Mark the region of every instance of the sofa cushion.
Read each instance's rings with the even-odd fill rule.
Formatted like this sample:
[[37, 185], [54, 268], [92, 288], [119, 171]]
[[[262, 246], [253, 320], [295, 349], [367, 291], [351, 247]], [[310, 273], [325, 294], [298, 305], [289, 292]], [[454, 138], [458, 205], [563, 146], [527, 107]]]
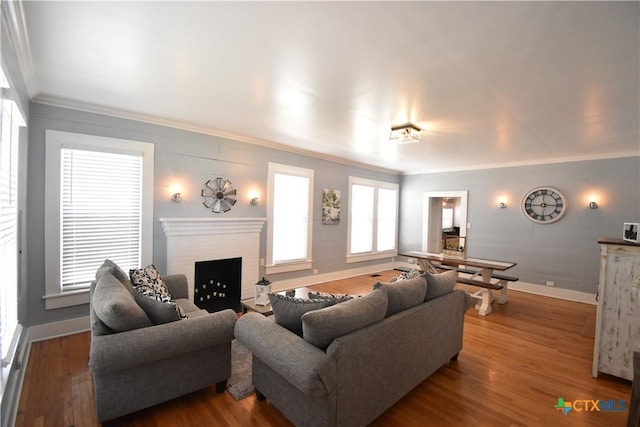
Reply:
[[327, 307], [332, 304], [327, 300], [322, 300], [306, 299], [291, 297], [275, 293], [270, 293], [269, 298], [276, 323], [284, 327], [297, 335], [302, 336], [302, 317], [305, 313]]
[[179, 306], [171, 298], [157, 292], [145, 286], [136, 286], [134, 296], [137, 303], [144, 311], [154, 325], [167, 323], [187, 318]]
[[386, 318], [399, 312], [415, 306], [424, 302], [427, 291], [427, 282], [425, 278], [421, 276], [415, 278], [399, 280], [392, 283], [386, 283], [376, 282], [373, 286], [374, 289], [383, 288], [387, 291], [388, 299], [388, 304], [386, 314]]
[[388, 302], [387, 292], [383, 289], [379, 289], [359, 298], [355, 298], [351, 300], [322, 309], [306, 313], [302, 317], [303, 338], [310, 343], [319, 348], [325, 350], [334, 339], [382, 320], [385, 316]]
[[111, 273], [114, 277], [118, 279], [123, 286], [130, 292], [133, 297], [134, 291], [129, 278], [123, 270], [114, 262], [108, 259], [106, 259], [102, 265], [98, 269], [95, 276], [96, 280], [100, 280], [106, 273]]
[[115, 276], [110, 273], [105, 273], [96, 283], [93, 293], [91, 304], [96, 316], [108, 327], [115, 332], [121, 332], [150, 326], [153, 324], [144, 311], [136, 302], [133, 295], [129, 292]]
[[144, 286], [152, 289], [158, 293], [170, 296], [170, 294], [166, 285], [162, 279], [158, 271], [154, 265], [150, 265], [141, 269], [132, 269], [129, 271], [131, 282], [134, 287], [139, 286]]
[[457, 281], [457, 270], [451, 270], [446, 272], [435, 274], [429, 273], [425, 273], [425, 277], [427, 282], [427, 290], [425, 300], [426, 301], [436, 298], [452, 291]]

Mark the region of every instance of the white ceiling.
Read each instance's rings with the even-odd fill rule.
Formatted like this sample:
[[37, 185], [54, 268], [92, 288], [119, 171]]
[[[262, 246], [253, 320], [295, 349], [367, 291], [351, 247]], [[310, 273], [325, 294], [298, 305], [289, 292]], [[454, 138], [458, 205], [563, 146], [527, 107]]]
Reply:
[[[23, 2], [28, 43], [27, 87], [33, 101], [150, 121], [271, 146], [281, 146], [407, 173], [458, 170], [640, 154], [640, 44], [639, 3], [588, 2], [231, 2]], [[398, 146], [388, 140], [390, 125], [412, 121], [423, 128], [421, 143]]]

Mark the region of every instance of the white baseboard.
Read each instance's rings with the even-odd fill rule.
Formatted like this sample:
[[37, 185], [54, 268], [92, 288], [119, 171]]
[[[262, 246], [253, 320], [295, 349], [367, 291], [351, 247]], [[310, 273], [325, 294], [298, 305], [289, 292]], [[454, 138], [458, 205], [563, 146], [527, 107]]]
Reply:
[[49, 323], [40, 325], [36, 325], [28, 328], [28, 339], [30, 343], [73, 334], [90, 330], [90, 317], [87, 316], [77, 318]]
[[30, 343], [28, 342], [26, 330], [21, 328], [20, 336], [18, 338], [18, 342], [12, 363], [10, 369], [11, 369], [2, 398], [2, 407], [1, 426], [6, 427], [14, 426], [17, 418], [18, 407], [25, 373], [30, 351]]
[[[395, 268], [399, 264], [394, 262], [390, 262], [383, 264], [378, 264], [370, 266], [320, 274], [291, 279], [276, 281], [272, 282], [272, 291], [277, 292], [298, 287], [309, 286], [316, 284], [330, 281], [339, 280], [360, 275], [371, 274], [378, 272]], [[374, 281], [372, 280], [372, 286]]]

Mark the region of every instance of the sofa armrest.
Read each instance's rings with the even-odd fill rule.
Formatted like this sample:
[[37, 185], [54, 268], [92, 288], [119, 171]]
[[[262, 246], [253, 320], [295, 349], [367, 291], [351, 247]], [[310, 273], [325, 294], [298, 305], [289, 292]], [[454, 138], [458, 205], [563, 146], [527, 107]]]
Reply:
[[258, 313], [247, 313], [238, 320], [235, 327], [235, 335], [237, 340], [246, 347], [258, 358], [303, 393], [310, 396], [323, 396], [333, 392], [337, 382], [337, 367], [334, 359], [330, 357], [323, 351], [309, 343], [302, 338], [279, 325], [273, 321]]
[[89, 366], [91, 371], [95, 373], [114, 372], [143, 365], [225, 343], [231, 343], [237, 315], [233, 310], [229, 309], [207, 315], [119, 333], [92, 337]]
[[168, 289], [171, 296], [174, 300], [179, 299], [188, 299], [188, 282], [186, 276], [183, 274], [173, 274], [171, 275], [161, 276], [166, 285]]

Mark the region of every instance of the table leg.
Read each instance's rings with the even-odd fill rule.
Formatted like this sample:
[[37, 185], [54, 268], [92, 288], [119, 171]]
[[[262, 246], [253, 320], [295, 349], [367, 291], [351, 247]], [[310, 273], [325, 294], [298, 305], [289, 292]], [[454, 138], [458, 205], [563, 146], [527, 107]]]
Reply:
[[492, 311], [491, 305], [492, 299], [491, 292], [487, 289], [482, 289], [474, 293], [470, 294], [470, 296], [479, 300], [476, 304], [475, 308], [478, 312], [480, 316], [485, 316]]
[[507, 281], [505, 280], [500, 280], [498, 283], [504, 287], [499, 291], [498, 299], [497, 297], [497, 302], [500, 304], [504, 304], [508, 302], [507, 291]]

